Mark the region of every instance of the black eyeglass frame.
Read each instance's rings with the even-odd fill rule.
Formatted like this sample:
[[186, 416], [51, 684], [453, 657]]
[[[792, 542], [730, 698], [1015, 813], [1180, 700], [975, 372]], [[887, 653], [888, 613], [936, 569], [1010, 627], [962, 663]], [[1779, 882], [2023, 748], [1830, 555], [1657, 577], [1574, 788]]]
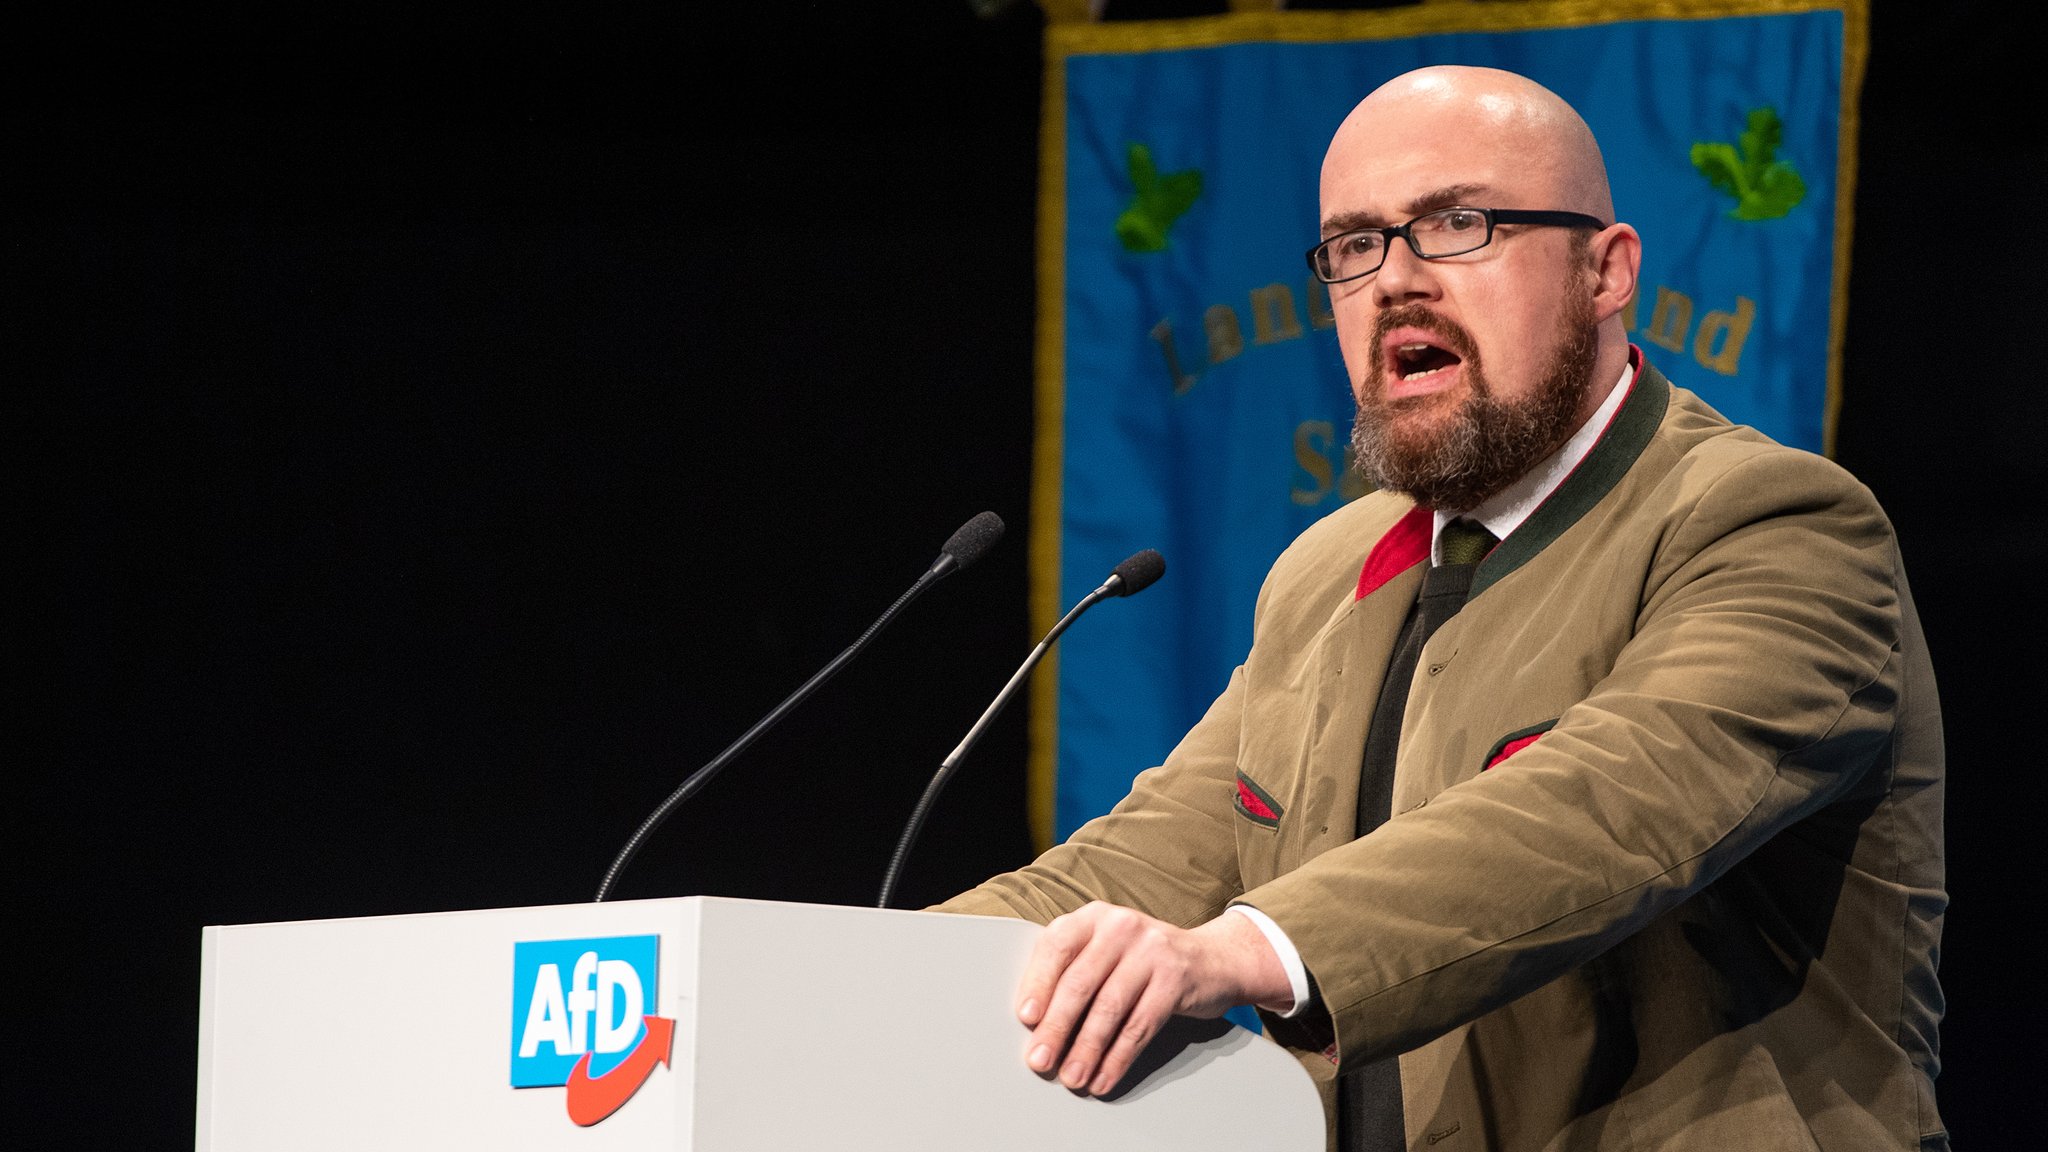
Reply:
[[[1399, 225], [1353, 229], [1325, 239], [1304, 254], [1313, 274], [1323, 283], [1342, 283], [1375, 274], [1384, 264], [1385, 256], [1396, 237], [1404, 240], [1419, 259], [1437, 260], [1465, 254], [1490, 245], [1497, 224], [1548, 226], [1600, 230], [1608, 226], [1596, 217], [1570, 211], [1497, 209], [1453, 205], [1422, 214]], [[1410, 230], [1419, 221], [1453, 211], [1478, 212], [1487, 224], [1484, 236], [1470, 247], [1433, 255], [1423, 253], [1417, 245]], [[1318, 255], [1335, 243], [1365, 233], [1376, 233], [1384, 237], [1380, 263], [1363, 272], [1334, 278], [1326, 274]]]

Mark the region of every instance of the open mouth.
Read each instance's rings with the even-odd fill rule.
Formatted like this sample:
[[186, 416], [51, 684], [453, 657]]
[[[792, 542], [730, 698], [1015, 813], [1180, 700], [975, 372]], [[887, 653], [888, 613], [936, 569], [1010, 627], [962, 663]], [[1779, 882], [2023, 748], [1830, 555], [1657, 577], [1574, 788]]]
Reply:
[[[1374, 334], [1380, 357], [1375, 375], [1386, 400], [1396, 402], [1416, 400], [1455, 388], [1464, 377], [1468, 360], [1476, 373], [1479, 359], [1467, 333], [1453, 321], [1418, 305], [1393, 308], [1377, 317]], [[1482, 386], [1476, 380], [1471, 382], [1474, 388]]]
[[1444, 348], [1422, 340], [1399, 343], [1390, 349], [1392, 362], [1391, 375], [1405, 382], [1420, 382], [1459, 364], [1461, 358]]

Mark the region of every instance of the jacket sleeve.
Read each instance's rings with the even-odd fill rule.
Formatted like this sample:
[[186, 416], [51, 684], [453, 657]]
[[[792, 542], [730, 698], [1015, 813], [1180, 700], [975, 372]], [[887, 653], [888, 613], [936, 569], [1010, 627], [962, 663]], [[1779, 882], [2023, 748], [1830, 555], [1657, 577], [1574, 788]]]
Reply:
[[1592, 690], [1506, 769], [1472, 774], [1351, 842], [1245, 894], [1287, 932], [1316, 980], [1343, 1060], [1372, 1059], [1417, 1047], [1584, 964], [1715, 879], [1764, 841], [1858, 787], [1884, 787], [1871, 768], [1889, 735], [1898, 681], [1899, 604], [1891, 528], [1866, 490], [1818, 456], [1774, 451], [1735, 464], [1710, 481], [1691, 506], [1668, 516], [1644, 581], [1634, 631]]

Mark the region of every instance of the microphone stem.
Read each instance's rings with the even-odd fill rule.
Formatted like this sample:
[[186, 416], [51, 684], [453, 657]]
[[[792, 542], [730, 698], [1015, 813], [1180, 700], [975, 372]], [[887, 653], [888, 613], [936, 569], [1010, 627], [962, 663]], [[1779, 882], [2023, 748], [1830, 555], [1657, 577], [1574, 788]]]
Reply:
[[643, 821], [607, 870], [592, 902], [602, 902], [627, 864], [632, 860], [648, 837], [667, 819], [674, 809], [706, 785], [716, 774], [850, 661], [885, 626], [922, 591], [958, 566], [951, 556], [944, 556], [908, 588], [861, 636], [714, 759], [687, 778], [673, 793]]
[[1120, 578], [1114, 576], [1088, 594], [1061, 618], [1025, 659], [962, 741], [944, 761], [927, 786], [899, 839], [885, 874], [876, 907], [887, 908], [903, 864], [937, 796], [969, 751], [1014, 696], [1016, 691], [1064, 631], [1088, 608], [1114, 594]]

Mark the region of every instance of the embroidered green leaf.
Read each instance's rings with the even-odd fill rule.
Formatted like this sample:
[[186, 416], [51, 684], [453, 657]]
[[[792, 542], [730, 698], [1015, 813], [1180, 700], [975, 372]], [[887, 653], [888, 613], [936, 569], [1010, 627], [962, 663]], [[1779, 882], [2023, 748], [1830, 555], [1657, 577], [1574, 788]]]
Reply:
[[1741, 194], [1741, 162], [1734, 148], [1726, 143], [1695, 143], [1691, 150], [1691, 163], [1718, 190], [1730, 196], [1739, 198]]
[[1198, 199], [1202, 189], [1202, 176], [1199, 170], [1191, 169], [1160, 176], [1148, 148], [1141, 144], [1131, 144], [1127, 153], [1127, 168], [1134, 191], [1133, 200], [1119, 216], [1115, 224], [1116, 236], [1127, 251], [1137, 253], [1161, 251], [1166, 248], [1171, 227]]
[[1766, 106], [1752, 110], [1736, 145], [1720, 142], [1694, 142], [1690, 155], [1692, 164], [1715, 189], [1737, 200], [1730, 214], [1735, 219], [1758, 220], [1782, 218], [1803, 200], [1805, 193], [1804, 181], [1790, 164], [1775, 158], [1782, 141], [1782, 122], [1773, 108]]
[[1775, 160], [1777, 150], [1782, 140], [1782, 124], [1774, 109], [1763, 107], [1751, 111], [1748, 116], [1746, 129], [1739, 138], [1742, 152], [1755, 165], [1766, 165]]

